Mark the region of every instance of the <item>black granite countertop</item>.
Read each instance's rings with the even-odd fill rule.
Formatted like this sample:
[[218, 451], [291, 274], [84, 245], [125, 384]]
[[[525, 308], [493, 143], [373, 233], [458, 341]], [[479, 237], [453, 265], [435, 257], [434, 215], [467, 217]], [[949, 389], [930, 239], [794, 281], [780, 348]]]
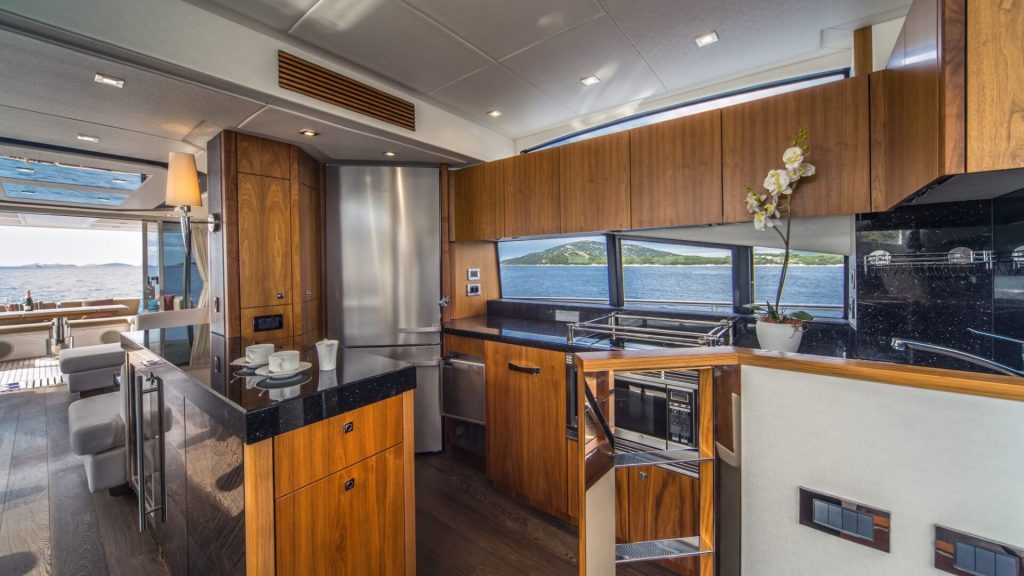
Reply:
[[[443, 328], [446, 334], [479, 338], [511, 344], [569, 352], [593, 350], [586, 346], [569, 346], [567, 335], [567, 322], [538, 319], [529, 319], [491, 315], [482, 315], [446, 322]], [[805, 336], [799, 352], [814, 355], [844, 358], [853, 357], [849, 345], [849, 328], [842, 321], [815, 322]], [[734, 330], [734, 345], [740, 347], [757, 348], [756, 337], [753, 333], [753, 320], [733, 317], [736, 322]]]
[[[415, 367], [411, 364], [360, 351], [339, 348], [335, 370], [319, 371], [315, 353], [309, 356], [312, 367], [295, 377], [277, 381], [253, 374], [251, 370], [227, 363], [225, 374], [221, 375], [211, 366], [208, 353], [192, 358], [186, 328], [139, 331], [122, 334], [122, 345], [127, 351], [144, 350], [156, 356], [153, 368], [161, 360], [184, 373], [243, 418], [245, 443], [253, 443], [400, 394], [416, 387]], [[227, 344], [227, 357], [232, 359], [241, 356], [239, 342]], [[192, 326], [193, 342], [198, 334], [210, 332], [207, 325]]]
[[536, 320], [491, 316], [476, 316], [448, 321], [444, 326], [444, 332], [450, 334], [487, 339], [512, 344], [563, 351], [569, 351], [567, 335], [567, 323], [543, 320]]

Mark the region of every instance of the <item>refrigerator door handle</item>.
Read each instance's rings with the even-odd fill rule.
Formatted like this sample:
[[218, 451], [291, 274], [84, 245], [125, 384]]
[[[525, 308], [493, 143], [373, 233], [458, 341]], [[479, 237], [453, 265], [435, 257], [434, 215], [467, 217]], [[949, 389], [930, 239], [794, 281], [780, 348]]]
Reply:
[[442, 329], [440, 326], [430, 326], [428, 327], [400, 328], [398, 328], [398, 333], [440, 333]]

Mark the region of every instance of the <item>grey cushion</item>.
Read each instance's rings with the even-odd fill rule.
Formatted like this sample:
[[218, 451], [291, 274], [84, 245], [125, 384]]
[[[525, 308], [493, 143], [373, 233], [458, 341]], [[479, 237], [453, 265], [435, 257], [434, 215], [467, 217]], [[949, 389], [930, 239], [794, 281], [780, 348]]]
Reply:
[[120, 366], [124, 361], [124, 352], [119, 343], [99, 345], [65, 349], [60, 352], [59, 363], [61, 371], [66, 374]]
[[125, 444], [125, 424], [121, 417], [121, 393], [108, 393], [79, 400], [71, 404], [68, 409], [68, 417], [71, 447], [74, 453], [82, 456], [100, 453]]
[[86, 473], [87, 482], [90, 492], [96, 492], [119, 486], [127, 482], [127, 454], [125, 446], [121, 446], [95, 455], [83, 458], [83, 462]]

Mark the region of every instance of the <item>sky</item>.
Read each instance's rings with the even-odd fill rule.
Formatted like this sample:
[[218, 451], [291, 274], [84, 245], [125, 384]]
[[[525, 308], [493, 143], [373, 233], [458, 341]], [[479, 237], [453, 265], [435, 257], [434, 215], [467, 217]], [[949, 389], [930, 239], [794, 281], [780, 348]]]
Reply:
[[124, 231], [12, 226], [0, 226], [0, 266], [16, 266], [36, 263], [85, 265], [89, 264], [122, 263], [142, 266], [141, 236], [139, 231]]

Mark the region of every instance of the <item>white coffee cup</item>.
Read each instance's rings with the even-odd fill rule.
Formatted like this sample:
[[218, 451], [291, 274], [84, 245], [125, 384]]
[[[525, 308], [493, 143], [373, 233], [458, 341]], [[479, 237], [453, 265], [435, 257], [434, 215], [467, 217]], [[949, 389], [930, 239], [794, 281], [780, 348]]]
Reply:
[[293, 350], [284, 350], [286, 351], [275, 352], [269, 355], [269, 371], [275, 373], [293, 371], [299, 367], [300, 359], [300, 352]]
[[274, 344], [255, 344], [246, 347], [245, 352], [245, 359], [247, 364], [254, 365], [266, 364], [268, 362], [268, 358], [274, 351]]
[[329, 371], [335, 369], [339, 343], [338, 340], [325, 339], [316, 343], [316, 347], [318, 356], [318, 364], [321, 371]]

